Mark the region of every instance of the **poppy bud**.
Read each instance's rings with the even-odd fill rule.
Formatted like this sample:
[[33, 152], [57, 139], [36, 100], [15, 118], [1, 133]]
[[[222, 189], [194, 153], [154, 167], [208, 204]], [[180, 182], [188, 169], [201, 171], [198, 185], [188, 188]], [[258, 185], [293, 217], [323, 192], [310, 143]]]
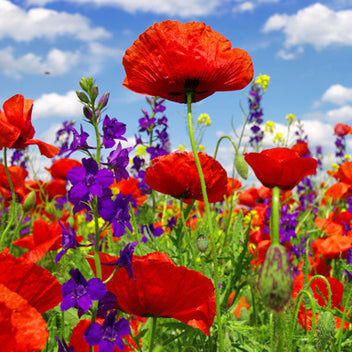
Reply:
[[335, 334], [336, 328], [336, 323], [334, 317], [332, 313], [328, 311], [324, 311], [319, 313], [319, 317], [316, 328], [315, 343], [316, 350], [321, 351], [325, 350], [325, 346], [331, 341]]
[[243, 155], [237, 153], [235, 156], [235, 167], [240, 176], [244, 179], [247, 179], [248, 175], [248, 165], [246, 161], [245, 160]]
[[89, 100], [86, 94], [82, 91], [77, 90], [76, 93], [77, 96], [80, 101], [84, 103], [89, 104]]
[[201, 235], [196, 239], [197, 246], [200, 252], [204, 252], [208, 249], [209, 243], [208, 239], [205, 235]]
[[35, 197], [36, 199], [35, 191], [31, 191], [26, 198], [23, 203], [23, 207], [22, 207], [24, 212], [26, 212], [35, 207], [36, 202], [35, 201]]
[[268, 248], [261, 270], [259, 274], [258, 287], [263, 300], [268, 307], [278, 312], [281, 311], [291, 298], [293, 279], [291, 273], [291, 267], [287, 257], [285, 248], [281, 245], [275, 245]]

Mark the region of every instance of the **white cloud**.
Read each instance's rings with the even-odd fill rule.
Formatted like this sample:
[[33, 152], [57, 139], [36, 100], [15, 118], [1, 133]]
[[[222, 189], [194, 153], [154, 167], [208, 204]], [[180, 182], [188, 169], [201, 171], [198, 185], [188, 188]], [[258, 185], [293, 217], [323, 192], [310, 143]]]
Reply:
[[77, 97], [75, 91], [69, 91], [64, 95], [60, 95], [56, 93], [43, 94], [43, 95], [34, 101], [33, 108], [33, 113], [32, 118], [35, 119], [44, 118], [53, 116], [58, 117], [70, 117], [74, 118], [82, 115], [82, 106]]
[[233, 10], [233, 12], [252, 12], [254, 10], [255, 6], [256, 5], [252, 2], [250, 1], [246, 1], [236, 6]]
[[295, 46], [300, 46], [304, 44], [312, 45], [315, 49], [319, 50], [334, 44], [343, 45], [352, 45], [352, 31], [350, 31], [352, 19], [352, 10], [348, 10], [334, 11], [321, 3], [317, 3], [300, 10], [295, 15], [280, 14], [276, 14], [270, 17], [264, 25], [263, 30], [266, 33], [273, 31], [282, 31], [285, 35], [285, 47], [288, 48]]
[[348, 105], [345, 105], [337, 109], [331, 110], [327, 112], [327, 117], [328, 121], [335, 123], [339, 123], [351, 121], [352, 119], [352, 106]]
[[277, 53], [277, 57], [278, 56], [285, 60], [291, 60], [295, 58], [304, 51], [302, 47], [298, 47], [296, 50], [290, 51], [284, 49], [280, 49]]
[[13, 47], [6, 47], [0, 51], [0, 69], [7, 75], [16, 78], [21, 78], [22, 74], [44, 74], [45, 72], [49, 72], [54, 75], [60, 75], [69, 71], [77, 63], [80, 56], [78, 52], [62, 51], [55, 48], [49, 51], [46, 57], [38, 56], [32, 53], [28, 53], [22, 56], [15, 57]]
[[323, 95], [321, 99], [322, 102], [328, 102], [333, 103], [338, 105], [342, 105], [352, 101], [352, 88], [348, 88], [343, 86], [339, 84], [335, 84], [331, 86], [330, 86]]
[[5, 38], [11, 38], [17, 41], [23, 41], [28, 42], [36, 38], [44, 38], [52, 40], [60, 36], [69, 36], [82, 41], [92, 41], [107, 38], [112, 35], [101, 27], [91, 28], [89, 19], [79, 14], [71, 14], [43, 8], [33, 8], [26, 11], [7, 0], [0, 0], [0, 39]]

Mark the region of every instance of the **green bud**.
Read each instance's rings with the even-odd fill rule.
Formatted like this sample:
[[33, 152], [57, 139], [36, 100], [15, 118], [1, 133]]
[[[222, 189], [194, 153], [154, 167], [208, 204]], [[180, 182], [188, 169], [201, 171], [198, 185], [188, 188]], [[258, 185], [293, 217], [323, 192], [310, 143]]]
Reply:
[[197, 238], [196, 243], [198, 248], [200, 252], [204, 252], [208, 249], [209, 243], [209, 242], [208, 238], [204, 235], [201, 235]]
[[77, 90], [76, 93], [77, 96], [80, 101], [84, 103], [89, 104], [89, 99], [86, 94], [82, 91]]
[[281, 311], [291, 298], [293, 282], [291, 266], [288, 260], [285, 248], [281, 245], [275, 245], [268, 248], [259, 276], [258, 283], [258, 288], [264, 302], [269, 308], [278, 312]]
[[93, 85], [90, 90], [90, 95], [93, 102], [97, 97], [99, 93], [98, 86], [94, 85]]
[[36, 204], [35, 200], [36, 196], [35, 191], [31, 191], [25, 200], [24, 199], [23, 205], [22, 207], [24, 212], [30, 211], [29, 210], [34, 208]]
[[246, 161], [245, 160], [243, 155], [237, 153], [235, 156], [235, 167], [238, 173], [242, 178], [246, 180], [248, 177], [248, 165]]
[[81, 87], [84, 91], [88, 91], [88, 80], [86, 78], [82, 77], [79, 83]]
[[319, 313], [319, 318], [316, 327], [315, 342], [315, 346], [317, 351], [326, 351], [325, 347], [333, 338], [336, 330], [336, 326], [334, 317], [332, 313], [328, 311], [324, 311]]

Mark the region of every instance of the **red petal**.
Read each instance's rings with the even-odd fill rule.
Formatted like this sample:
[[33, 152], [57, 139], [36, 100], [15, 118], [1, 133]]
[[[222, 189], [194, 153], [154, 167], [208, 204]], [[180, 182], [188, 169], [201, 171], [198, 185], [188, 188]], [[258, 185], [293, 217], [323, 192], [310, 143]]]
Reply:
[[47, 270], [21, 257], [17, 258], [8, 253], [6, 249], [0, 253], [0, 283], [23, 297], [35, 308], [41, 313], [45, 312], [59, 304], [62, 300], [61, 287], [56, 278]]
[[52, 158], [59, 154], [60, 149], [54, 146], [39, 140], [35, 139], [29, 139], [23, 142], [23, 144], [24, 148], [26, 146], [35, 144], [38, 145], [41, 155], [43, 155], [49, 158]]

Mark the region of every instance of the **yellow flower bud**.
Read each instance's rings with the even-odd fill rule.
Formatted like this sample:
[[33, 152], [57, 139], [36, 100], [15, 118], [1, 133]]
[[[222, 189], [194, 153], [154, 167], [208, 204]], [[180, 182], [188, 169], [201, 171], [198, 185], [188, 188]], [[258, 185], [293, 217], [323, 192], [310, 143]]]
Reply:
[[211, 120], [209, 115], [205, 113], [203, 113], [199, 115], [198, 120], [197, 119], [198, 124], [209, 126], [211, 125]]
[[276, 134], [273, 140], [273, 143], [283, 143], [285, 140], [285, 138], [283, 134], [279, 132], [279, 133]]
[[264, 132], [268, 132], [273, 133], [276, 127], [275, 123], [272, 121], [267, 121], [265, 124], [264, 130], [266, 131]]
[[146, 150], [147, 146], [142, 145], [138, 145], [140, 146], [137, 146], [136, 150], [136, 154], [137, 156], [141, 156], [146, 155]]
[[201, 145], [198, 145], [198, 150], [202, 152], [205, 152], [205, 148], [206, 150], [205, 146]]
[[287, 116], [286, 114], [286, 120], [290, 126], [292, 124], [296, 121], [296, 118], [297, 120], [296, 115], [292, 114], [288, 114]]

